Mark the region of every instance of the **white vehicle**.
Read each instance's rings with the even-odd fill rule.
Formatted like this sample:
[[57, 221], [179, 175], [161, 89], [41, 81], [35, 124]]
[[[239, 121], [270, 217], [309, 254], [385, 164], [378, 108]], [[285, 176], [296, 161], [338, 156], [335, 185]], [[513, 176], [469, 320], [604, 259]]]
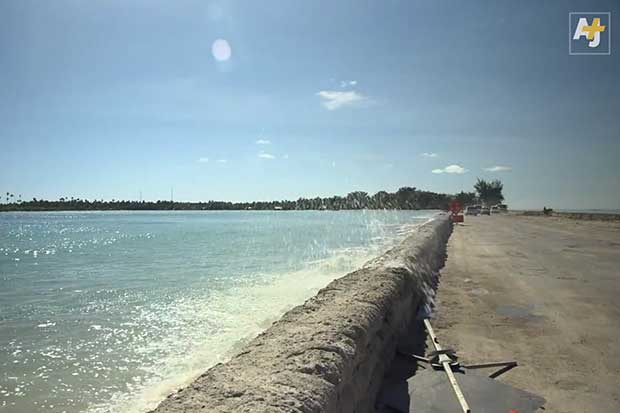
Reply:
[[464, 214], [467, 215], [473, 215], [475, 216], [480, 214], [481, 208], [480, 206], [475, 205], [473, 206], [467, 206], [465, 209]]

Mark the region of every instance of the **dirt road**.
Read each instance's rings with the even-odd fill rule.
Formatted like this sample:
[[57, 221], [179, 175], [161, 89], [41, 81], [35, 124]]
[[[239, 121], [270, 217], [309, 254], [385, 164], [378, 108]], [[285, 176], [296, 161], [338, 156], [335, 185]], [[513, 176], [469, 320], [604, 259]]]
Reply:
[[465, 362], [516, 359], [520, 365], [499, 379], [547, 398], [546, 412], [563, 413], [620, 412], [620, 275], [620, 224], [546, 217], [507, 216], [466, 217], [464, 225], [456, 226], [449, 242], [446, 266], [442, 272], [437, 299], [436, 317], [433, 323], [442, 344], [456, 349]]

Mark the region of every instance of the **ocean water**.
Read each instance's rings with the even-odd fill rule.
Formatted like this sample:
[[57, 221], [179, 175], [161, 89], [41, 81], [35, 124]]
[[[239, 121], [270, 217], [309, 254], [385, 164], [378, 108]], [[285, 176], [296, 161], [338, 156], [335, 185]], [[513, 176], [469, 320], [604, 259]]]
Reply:
[[301, 304], [329, 282], [357, 268], [400, 241], [419, 224], [434, 216], [434, 211], [370, 211], [174, 212], [104, 212], [0, 213], [0, 412], [24, 413], [51, 412], [131, 413], [148, 411], [173, 390], [191, 381], [207, 368], [226, 359], [292, 307]]

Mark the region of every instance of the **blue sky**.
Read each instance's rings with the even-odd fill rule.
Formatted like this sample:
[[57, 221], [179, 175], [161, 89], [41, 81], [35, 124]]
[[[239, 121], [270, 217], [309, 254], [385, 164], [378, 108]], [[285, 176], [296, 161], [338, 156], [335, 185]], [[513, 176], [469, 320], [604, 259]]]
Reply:
[[477, 177], [502, 179], [509, 206], [523, 208], [620, 208], [620, 49], [619, 28], [612, 32], [612, 56], [568, 56], [568, 13], [574, 11], [609, 11], [620, 17], [618, 1], [573, 2], [569, 1], [287, 1], [49, 1], [7, 0], [0, 2], [0, 164], [0, 191], [21, 194], [24, 199], [62, 197], [137, 199], [141, 190], [145, 199], [168, 198], [173, 186], [176, 200], [262, 200], [335, 195], [359, 189], [371, 193], [407, 185], [440, 192], [470, 191]]

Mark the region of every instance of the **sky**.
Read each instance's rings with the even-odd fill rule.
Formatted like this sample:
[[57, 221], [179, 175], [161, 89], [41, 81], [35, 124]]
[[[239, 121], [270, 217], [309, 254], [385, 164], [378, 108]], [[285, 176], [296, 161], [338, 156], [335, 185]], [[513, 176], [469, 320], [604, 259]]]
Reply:
[[0, 5], [0, 193], [22, 194], [22, 199], [70, 197], [96, 199], [169, 199], [173, 187], [175, 201], [223, 200], [240, 201], [342, 195], [352, 191], [394, 191], [403, 186], [448, 193], [472, 190], [477, 178], [500, 179], [510, 208], [620, 209], [620, 25], [611, 34], [611, 55], [569, 55], [569, 12], [611, 12], [613, 25], [620, 14], [619, 1], [512, 0], [462, 1], [265, 1], [59, 0], [53, 1], [5, 0]]

